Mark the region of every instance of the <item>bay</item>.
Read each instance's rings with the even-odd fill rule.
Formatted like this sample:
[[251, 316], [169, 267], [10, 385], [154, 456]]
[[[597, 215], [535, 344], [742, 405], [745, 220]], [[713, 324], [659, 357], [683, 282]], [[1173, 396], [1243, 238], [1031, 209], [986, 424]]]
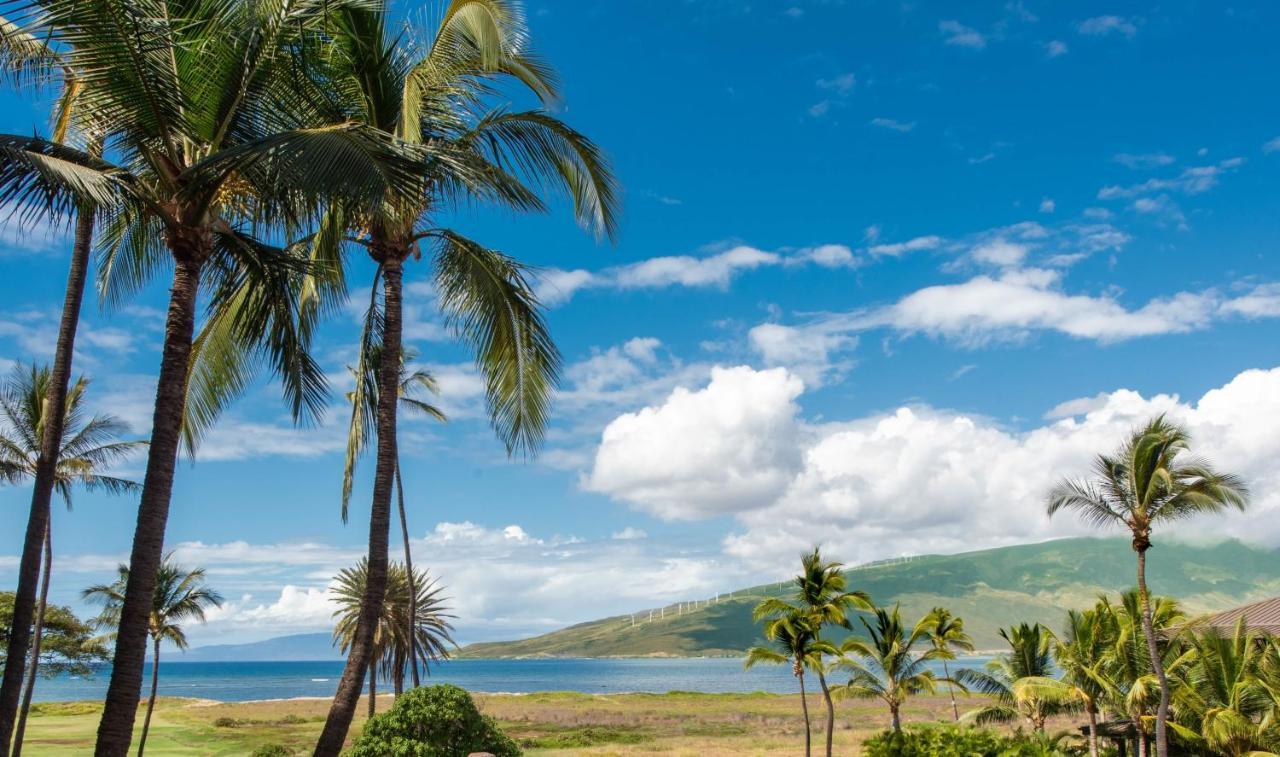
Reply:
[[[460, 659], [432, 667], [430, 678], [423, 683], [452, 683], [474, 692], [513, 693], [564, 691], [599, 694], [644, 692], [693, 691], [711, 693], [741, 693], [745, 692], [794, 693], [798, 688], [789, 666], [764, 665], [744, 671], [742, 658], [558, 658], [554, 659]], [[233, 701], [333, 696], [342, 672], [343, 661], [287, 662], [161, 662], [159, 695]], [[108, 683], [108, 670], [88, 678], [58, 677], [38, 680], [34, 695], [36, 701], [102, 700]], [[952, 669], [982, 666], [991, 658], [974, 656], [948, 662]], [[941, 663], [929, 665], [941, 677]], [[150, 665], [146, 668], [143, 680], [150, 681]], [[840, 680], [839, 673], [829, 676], [833, 683]]]

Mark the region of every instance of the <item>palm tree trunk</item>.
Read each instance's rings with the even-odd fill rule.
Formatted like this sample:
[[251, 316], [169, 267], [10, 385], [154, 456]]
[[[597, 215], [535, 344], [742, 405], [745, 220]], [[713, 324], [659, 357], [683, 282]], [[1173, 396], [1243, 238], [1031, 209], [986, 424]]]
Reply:
[[806, 757], [811, 757], [811, 735], [810, 720], [807, 702], [807, 695], [805, 689], [803, 672], [802, 670], [796, 674], [799, 683], [802, 709], [805, 727], [805, 753]]
[[30, 509], [19, 567], [12, 623], [6, 653], [7, 664], [0, 679], [0, 753], [6, 750], [12, 737], [22, 688], [26, 658], [29, 650], [41, 560], [56, 474], [59, 450], [63, 434], [66, 398], [79, 316], [87, 274], [94, 222], [93, 209], [81, 208], [77, 218], [63, 307], [48, 388], [40, 455], [37, 461]]
[[954, 683], [951, 679], [945, 658], [942, 662], [944, 669], [944, 677], [946, 677], [948, 682], [948, 690], [953, 711], [953, 717], [955, 722], [959, 722], [958, 707], [955, 692]]
[[34, 631], [34, 636], [27, 680], [18, 717], [11, 757], [20, 757], [25, 733], [25, 728], [31, 704], [39, 667], [39, 658], [41, 653], [43, 625], [46, 611], [51, 569], [51, 518], [46, 527], [44, 546], [43, 571]]
[[900, 711], [898, 705], [890, 705], [891, 713], [891, 718], [892, 728], [895, 733], [901, 733], [901, 728]]
[[398, 392], [401, 353], [402, 263], [405, 256], [396, 252], [385, 254], [386, 247], [376, 247], [383, 270], [384, 304], [384, 332], [379, 379], [376, 464], [370, 518], [368, 565], [365, 589], [355, 635], [345, 669], [315, 750], [316, 757], [336, 757], [342, 748], [354, 714], [366, 669], [372, 664], [374, 635], [382, 610], [387, 580], [391, 495], [395, 470]]
[[1141, 719], [1137, 718], [1134, 722], [1136, 730], [1135, 743], [1137, 757], [1147, 757], [1147, 739], [1142, 727]]
[[157, 697], [159, 660], [161, 639], [157, 638], [154, 641], [153, 664], [150, 693], [139, 743], [138, 757], [143, 757], [146, 742], [152, 715]]
[[822, 670], [818, 668], [817, 673], [824, 700], [826, 711], [826, 730], [825, 753], [826, 757], [832, 757], [833, 736], [834, 722], [834, 708], [832, 699], [829, 688], [825, 680], [825, 676]]
[[1148, 590], [1145, 578], [1146, 548], [1137, 550], [1137, 579], [1142, 612], [1142, 623], [1152, 667], [1159, 683], [1161, 695], [1157, 711], [1156, 730], [1156, 749], [1157, 757], [1168, 757], [1168, 748], [1166, 724], [1170, 699], [1170, 687], [1158, 649], [1155, 634]]
[[[395, 480], [400, 523], [401, 527], [409, 597], [407, 615], [407, 634], [410, 670], [414, 689], [420, 686], [417, 658], [416, 627], [416, 593], [415, 576], [412, 563], [410, 542], [405, 507], [400, 462], [397, 448], [396, 461]], [[401, 693], [398, 683], [396, 695]]]
[[1089, 745], [1090, 757], [1099, 757], [1099, 753], [1097, 727], [1097, 713], [1091, 706], [1087, 711], [1090, 732], [1089, 739]]
[[368, 717], [371, 718], [376, 714], [376, 677], [377, 663], [370, 663], [368, 670]]
[[95, 754], [99, 757], [124, 757], [129, 751], [140, 695], [155, 580], [161, 561], [185, 405], [188, 366], [194, 333], [195, 311], [202, 265], [213, 245], [210, 235], [171, 232], [170, 248], [176, 260], [157, 387], [151, 439], [133, 541], [125, 596], [122, 606], [110, 681], [98, 730]]

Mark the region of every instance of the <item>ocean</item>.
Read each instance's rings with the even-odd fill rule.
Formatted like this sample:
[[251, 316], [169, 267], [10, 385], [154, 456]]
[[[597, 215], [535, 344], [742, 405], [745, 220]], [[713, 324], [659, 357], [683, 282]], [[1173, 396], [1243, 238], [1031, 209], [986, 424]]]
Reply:
[[[432, 668], [429, 683], [451, 683], [475, 692], [531, 693], [545, 691], [568, 691], [603, 694], [607, 693], [687, 691], [714, 693], [749, 692], [793, 693], [798, 688], [788, 666], [763, 665], [744, 671], [741, 658], [689, 658], [595, 659], [576, 658], [570, 659], [457, 659]], [[343, 668], [343, 661], [289, 662], [161, 662], [159, 695], [234, 701], [333, 696]], [[38, 680], [34, 694], [35, 701], [65, 701], [102, 699], [109, 679], [106, 670], [90, 678], [58, 677]], [[953, 671], [959, 667], [978, 667], [986, 663], [990, 657], [966, 657], [948, 663]], [[143, 680], [149, 685], [150, 668], [148, 664]], [[829, 677], [838, 682], [839, 673]], [[935, 670], [941, 676], [941, 664]]]

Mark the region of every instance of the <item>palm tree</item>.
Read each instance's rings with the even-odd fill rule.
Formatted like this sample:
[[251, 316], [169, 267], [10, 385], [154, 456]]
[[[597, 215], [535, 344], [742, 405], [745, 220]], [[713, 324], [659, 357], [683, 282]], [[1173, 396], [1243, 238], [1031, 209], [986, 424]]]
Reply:
[[1114, 615], [1104, 606], [1081, 611], [1069, 610], [1064, 638], [1058, 639], [1054, 646], [1054, 654], [1058, 668], [1062, 671], [1062, 682], [1070, 687], [1070, 694], [1080, 701], [1089, 722], [1089, 747], [1091, 757], [1098, 757], [1099, 751], [1097, 729], [1100, 707], [1114, 689], [1114, 683], [1107, 674], [1108, 655], [1117, 643], [1119, 633]]
[[[1159, 684], [1152, 670], [1144, 633], [1142, 603], [1137, 589], [1121, 593], [1118, 603], [1113, 603], [1105, 597], [1100, 598], [1094, 609], [1110, 615], [1115, 629], [1115, 639], [1107, 654], [1103, 674], [1098, 680], [1110, 684], [1105, 699], [1107, 709], [1122, 714], [1132, 722], [1135, 730], [1137, 754], [1142, 757], [1147, 754], [1149, 724], [1153, 721], [1160, 696]], [[1152, 624], [1159, 642], [1159, 655], [1166, 666], [1174, 662], [1182, 653], [1175, 629], [1183, 623], [1185, 616], [1177, 602], [1169, 598], [1154, 595], [1150, 600]]]
[[1043, 732], [1047, 718], [1054, 714], [1067, 711], [1072, 707], [1056, 692], [1045, 692], [1043, 682], [1053, 676], [1052, 633], [1039, 624], [1023, 624], [1000, 630], [1000, 635], [1011, 647], [1010, 652], [989, 662], [985, 671], [964, 669], [957, 672], [957, 679], [967, 686], [993, 698], [994, 702], [966, 713], [966, 718], [972, 718], [980, 723], [1003, 722], [1022, 719], [1036, 732]]
[[[201, 568], [187, 570], [174, 562], [171, 553], [164, 557], [158, 573], [148, 616], [148, 633], [152, 643], [152, 671], [150, 693], [138, 748], [139, 757], [143, 755], [157, 692], [161, 642], [168, 641], [181, 651], [189, 646], [181, 624], [190, 621], [204, 623], [206, 608], [221, 607], [222, 601], [221, 594], [205, 586], [205, 571]], [[102, 603], [104, 607], [96, 622], [101, 628], [118, 629], [126, 602], [130, 576], [130, 567], [121, 563], [118, 567], [118, 576], [116, 582], [91, 586], [82, 591], [83, 599]], [[111, 631], [107, 637], [117, 638], [117, 631]]]
[[[49, 556], [47, 547], [52, 498], [56, 482], [56, 457], [63, 434], [62, 425], [65, 414], [76, 333], [86, 280], [95, 219], [95, 206], [85, 203], [75, 209], [74, 235], [47, 399], [50, 420], [41, 436], [33, 477], [34, 481], [26, 535], [20, 561], [14, 620], [7, 647], [7, 658], [16, 662], [6, 668], [0, 681], [0, 744], [8, 744], [13, 728], [26, 651], [34, 633], [32, 661], [38, 661], [44, 599], [36, 606], [36, 583], [41, 574], [41, 551], [45, 553], [41, 594], [46, 594]], [[62, 66], [52, 48], [44, 41], [17, 29], [5, 19], [0, 19], [6, 30], [0, 37], [0, 57], [4, 62], [3, 68], [21, 87], [28, 79], [42, 83], [52, 75], [62, 75], [65, 89], [76, 77]], [[55, 114], [52, 141], [67, 142], [71, 98], [64, 96]], [[15, 739], [15, 754], [19, 753], [33, 686], [29, 682], [24, 690]], [[84, 133], [87, 153], [100, 156], [101, 142], [97, 133]], [[30, 631], [32, 614], [36, 615], [35, 631]]]
[[[417, 660], [441, 662], [449, 657], [454, 646], [450, 619], [454, 617], [439, 595], [441, 590], [425, 573], [419, 572], [412, 584], [417, 587], [415, 598], [410, 591], [409, 573], [402, 564], [390, 563], [386, 598], [374, 637], [374, 664], [370, 665], [368, 673], [369, 699], [368, 705], [370, 718], [376, 713], [376, 680], [379, 667], [392, 677], [396, 693], [400, 694], [405, 663], [416, 664]], [[367, 559], [363, 558], [355, 567], [344, 569], [336, 576], [332, 590], [338, 608], [333, 614], [336, 620], [333, 637], [343, 653], [347, 653], [355, 642], [361, 614], [361, 606], [368, 579]], [[406, 632], [410, 625], [408, 617], [413, 618], [411, 635]], [[414, 615], [408, 616], [411, 601]]]
[[[836, 625], [847, 629], [852, 627], [848, 616], [856, 610], [871, 610], [870, 597], [863, 591], [848, 591], [842, 562], [823, 560], [818, 547], [801, 555], [802, 572], [794, 578], [795, 592], [790, 600], [774, 597], [764, 599], [754, 608], [753, 619], [757, 622], [766, 618], [776, 618], [798, 613], [808, 615], [817, 642], [822, 640], [821, 632], [824, 625]], [[834, 723], [834, 706], [825, 675], [825, 663], [812, 668], [818, 677], [826, 709], [826, 756], [831, 757]]]
[[774, 664], [790, 664], [800, 688], [800, 698], [805, 727], [805, 756], [811, 755], [811, 729], [804, 678], [805, 669], [818, 670], [824, 666], [823, 655], [835, 654], [835, 649], [828, 643], [817, 638], [812, 616], [805, 612], [795, 611], [784, 615], [767, 620], [764, 625], [763, 634], [770, 646], [754, 646], [748, 650], [744, 665], [745, 670], [761, 663]]
[[893, 732], [901, 732], [901, 707], [911, 695], [935, 692], [937, 679], [927, 667], [929, 660], [940, 659], [936, 646], [918, 654], [913, 651], [916, 645], [929, 642], [930, 615], [925, 616], [910, 632], [902, 624], [898, 605], [891, 609], [877, 608], [874, 612], [874, 625], [860, 618], [868, 638], [850, 637], [841, 645], [838, 666], [851, 672], [850, 681], [838, 692], [843, 696], [862, 698], [879, 698], [889, 707]]
[[[971, 638], [964, 629], [964, 619], [952, 615], [947, 608], [936, 607], [928, 614], [925, 621], [930, 641], [936, 651], [935, 657], [943, 663], [944, 679], [950, 682], [951, 678], [947, 662], [956, 658], [954, 649], [972, 653], [975, 648]], [[953, 681], [948, 687], [953, 713], [954, 720], [958, 722], [959, 716]]]
[[[299, 249], [276, 250], [253, 236], [256, 229], [294, 230], [318, 214], [322, 202], [368, 202], [417, 193], [409, 178], [421, 172], [423, 151], [356, 124], [337, 123], [330, 118], [329, 90], [300, 72], [300, 47], [312, 44], [320, 26], [343, 1], [311, 0], [265, 6], [245, 0], [184, 6], [177, 17], [159, 0], [19, 3], [20, 31], [49, 42], [76, 77], [76, 120], [107, 124], [111, 161], [49, 139], [27, 135], [0, 135], [0, 193], [30, 220], [60, 220], [88, 203], [103, 209], [103, 244], [108, 252], [100, 276], [113, 298], [125, 297], [158, 269], [171, 262], [173, 271], [150, 447], [130, 562], [130, 577], [97, 744], [99, 753], [123, 755], [129, 745], [141, 682], [150, 599], [161, 560], [175, 465], [184, 420], [198, 291], [212, 291], [212, 305], [238, 305], [239, 316], [218, 324], [217, 332], [259, 346], [246, 354], [256, 362], [265, 360], [283, 379], [295, 414], [317, 413], [323, 404], [323, 371], [298, 349], [310, 332], [311, 320], [290, 298], [300, 277]], [[243, 365], [215, 361], [215, 377], [244, 379]]]
[[[380, 357], [376, 348], [367, 352], [361, 349], [362, 365], [348, 368], [358, 386], [345, 396], [352, 405], [343, 475], [342, 504], [342, 520], [346, 523], [355, 467], [363, 449], [367, 444], [370, 430], [376, 421], [377, 395], [377, 368]], [[416, 358], [416, 353], [407, 348], [403, 352], [398, 389], [399, 402], [406, 409], [446, 423], [447, 417], [439, 408], [413, 395], [418, 394], [438, 394], [438, 384], [429, 372], [422, 370], [408, 370], [407, 365]], [[404, 553], [409, 603], [405, 618], [405, 633], [413, 634], [413, 619], [417, 617], [415, 605], [418, 592], [415, 586], [417, 575], [413, 568], [401, 470], [397, 444], [395, 479], [398, 512]], [[409, 664], [414, 688], [420, 685], [416, 646], [409, 645]], [[375, 302], [366, 314], [365, 331], [373, 329], [377, 315]], [[362, 335], [361, 344], [369, 343], [371, 338]]]
[[549, 102], [557, 95], [552, 75], [545, 63], [524, 51], [526, 29], [517, 4], [508, 0], [452, 0], [443, 6], [439, 26], [419, 43], [382, 9], [347, 7], [334, 12], [333, 42], [324, 48], [328, 66], [324, 77], [341, 97], [342, 117], [410, 144], [429, 144], [433, 161], [411, 186], [414, 197], [390, 196], [373, 199], [345, 218], [333, 212], [325, 219], [335, 239], [352, 229], [351, 242], [365, 248], [376, 265], [374, 284], [379, 330], [362, 349], [362, 356], [379, 349], [375, 471], [371, 506], [366, 594], [352, 650], [315, 752], [336, 756], [348, 731], [367, 666], [373, 659], [373, 636], [386, 588], [391, 497], [396, 468], [397, 382], [401, 371], [403, 268], [428, 245], [439, 305], [458, 336], [472, 348], [485, 383], [491, 421], [510, 454], [533, 454], [545, 430], [549, 400], [558, 375], [559, 359], [525, 269], [518, 261], [438, 225], [437, 212], [458, 200], [495, 202], [520, 211], [545, 208], [534, 188], [562, 187], [569, 193], [579, 222], [601, 234], [615, 234], [619, 194], [606, 160], [594, 144], [545, 111], [510, 112], [485, 108], [484, 101], [501, 79], [513, 81]]
[[1172, 723], [1181, 737], [1229, 757], [1274, 755], [1280, 747], [1280, 731], [1273, 720], [1273, 701], [1263, 680], [1266, 674], [1263, 669], [1269, 649], [1268, 642], [1247, 630], [1241, 618], [1231, 636], [1223, 635], [1214, 630], [1191, 634], [1188, 640], [1189, 651], [1179, 660], [1180, 669], [1173, 673], [1180, 684], [1175, 690], [1177, 722]]
[[[87, 416], [83, 401], [89, 382], [82, 375], [65, 394], [57, 448], [55, 452], [54, 486], [70, 510], [73, 486], [118, 493], [137, 490], [137, 483], [103, 474], [103, 470], [145, 444], [137, 441], [116, 441], [128, 427], [112, 415]], [[0, 480], [17, 483], [35, 479], [40, 469], [44, 436], [51, 421], [56, 380], [50, 368], [33, 365], [28, 368], [17, 366], [0, 391]], [[32, 636], [31, 659], [13, 738], [13, 755], [20, 754], [35, 681], [38, 671], [52, 562], [52, 520], [46, 520], [42, 542], [43, 563]], [[17, 661], [11, 667], [22, 669], [21, 661]]]
[[1186, 429], [1159, 416], [1138, 430], [1112, 455], [1100, 455], [1094, 462], [1094, 480], [1062, 480], [1049, 494], [1047, 510], [1050, 516], [1064, 509], [1076, 510], [1087, 522], [1097, 526], [1122, 526], [1130, 532], [1137, 557], [1137, 585], [1142, 607], [1143, 629], [1152, 666], [1161, 692], [1156, 719], [1156, 744], [1158, 757], [1168, 757], [1168, 743], [1166, 726], [1171, 693], [1153, 629], [1145, 566], [1153, 529], [1159, 525], [1200, 515], [1218, 514], [1232, 507], [1243, 511], [1247, 504], [1247, 488], [1239, 477], [1214, 470], [1210, 464], [1189, 454], [1190, 437]]

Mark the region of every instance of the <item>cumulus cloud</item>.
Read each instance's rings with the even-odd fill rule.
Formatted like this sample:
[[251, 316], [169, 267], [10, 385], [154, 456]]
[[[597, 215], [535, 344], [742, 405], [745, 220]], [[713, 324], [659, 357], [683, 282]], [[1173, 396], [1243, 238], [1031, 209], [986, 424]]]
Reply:
[[1052, 59], [1067, 54], [1068, 50], [1067, 44], [1060, 40], [1051, 40], [1045, 44], [1045, 53], [1046, 57]]
[[[1050, 521], [1044, 514], [1044, 494], [1059, 476], [1085, 474], [1095, 454], [1113, 449], [1131, 428], [1162, 412], [1190, 427], [1197, 451], [1250, 481], [1256, 498], [1248, 515], [1187, 525], [1183, 533], [1215, 533], [1273, 544], [1280, 540], [1280, 474], [1271, 463], [1280, 452], [1280, 430], [1272, 421], [1280, 412], [1280, 369], [1246, 371], [1192, 403], [1166, 393], [1148, 397], [1124, 388], [1060, 404], [1048, 412], [1049, 423], [1024, 430], [1011, 429], [994, 419], [925, 406], [902, 407], [886, 413], [834, 423], [809, 424], [801, 417], [792, 392], [683, 392], [677, 401], [641, 411], [649, 420], [642, 435], [609, 438], [611, 466], [622, 452], [638, 455], [631, 477], [600, 477], [597, 488], [639, 509], [671, 518], [703, 518], [732, 513], [740, 526], [723, 541], [726, 554], [757, 564], [784, 567], [796, 552], [818, 542], [851, 563], [903, 554], [958, 551], [1087, 532], [1084, 525], [1068, 516]], [[680, 417], [769, 418], [767, 423], [717, 423], [714, 443], [699, 454], [696, 466], [682, 466], [679, 454], [653, 454], [669, 445], [681, 445], [689, 432]], [[734, 368], [736, 385], [759, 380], [782, 388], [786, 376]], [[750, 466], [770, 472], [768, 480], [742, 490], [743, 450], [750, 450]], [[801, 447], [798, 456], [776, 447], [773, 441], [782, 435]]]
[[1213, 165], [1191, 167], [1184, 170], [1176, 177], [1168, 178], [1154, 178], [1131, 186], [1109, 185], [1099, 190], [1097, 197], [1102, 200], [1134, 198], [1145, 195], [1172, 191], [1187, 195], [1197, 195], [1205, 193], [1217, 186], [1222, 175], [1242, 164], [1242, 159], [1232, 158]]
[[803, 390], [803, 382], [782, 367], [760, 371], [743, 366], [713, 369], [709, 385], [696, 391], [678, 387], [661, 404], [619, 416], [604, 429], [591, 472], [582, 479], [586, 490], [608, 493], [659, 517], [674, 519], [692, 518], [767, 504], [783, 490], [797, 461], [794, 416], [798, 408], [793, 402]]
[[944, 241], [941, 237], [934, 235], [927, 235], [913, 238], [903, 242], [875, 244], [868, 248], [868, 254], [877, 257], [899, 257], [910, 252], [930, 250], [938, 248]]
[[739, 272], [782, 263], [782, 255], [743, 245], [739, 245], [717, 253], [701, 257], [686, 255], [655, 257], [628, 265], [612, 267], [598, 271], [550, 269], [540, 276], [537, 292], [541, 300], [548, 305], [556, 305], [568, 301], [577, 292], [589, 288], [638, 289], [678, 286], [693, 288], [725, 288]]

